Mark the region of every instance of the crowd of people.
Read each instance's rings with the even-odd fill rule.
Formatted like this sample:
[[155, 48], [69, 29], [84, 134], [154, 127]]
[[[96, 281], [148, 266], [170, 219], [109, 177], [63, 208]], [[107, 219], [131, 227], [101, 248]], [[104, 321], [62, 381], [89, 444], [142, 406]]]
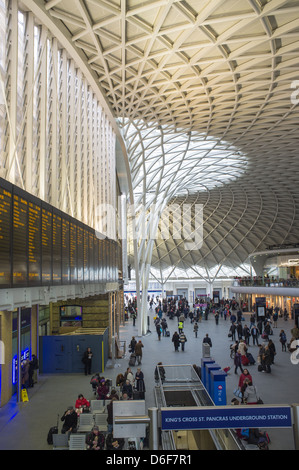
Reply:
[[[274, 308], [267, 309], [265, 318], [258, 317], [254, 310], [245, 322], [243, 305], [239, 305], [235, 299], [223, 299], [217, 305], [208, 298], [202, 303], [198, 298], [191, 307], [186, 299], [151, 299], [149, 301], [149, 308], [156, 331], [158, 342], [163, 337], [169, 336], [175, 352], [180, 351], [184, 352], [186, 347], [187, 339], [186, 331], [192, 331], [196, 339], [199, 331], [203, 332], [204, 322], [211, 317], [215, 319], [215, 324], [218, 325], [220, 318], [228, 327], [228, 334], [235, 375], [239, 374], [231, 404], [236, 405], [256, 405], [262, 403], [250, 366], [257, 362], [258, 371], [270, 374], [275, 361], [277, 345], [272, 339], [274, 329], [278, 327], [278, 309]], [[93, 392], [97, 400], [101, 400], [107, 411], [107, 433], [105, 437], [95, 426], [86, 437], [86, 444], [88, 449], [99, 450], [105, 448], [122, 448], [124, 443], [120, 440], [113, 440], [113, 401], [118, 400], [124, 400], [145, 399], [145, 378], [142, 369], [142, 363], [144, 346], [141, 340], [132, 335], [129, 345], [129, 363], [125, 371], [117, 375], [114, 388], [110, 380], [96, 373], [90, 380]], [[62, 433], [76, 432], [80, 413], [90, 412], [90, 402], [81, 393], [77, 399], [75, 405], [68, 408], [61, 418], [63, 424]], [[292, 336], [289, 342], [285, 330], [281, 329], [277, 336], [283, 353], [289, 351], [293, 340], [299, 339], [299, 330], [296, 326], [291, 331]], [[256, 443], [260, 442], [267, 447], [267, 442], [268, 437], [256, 430], [249, 430], [249, 437], [241, 434], [241, 430], [236, 430], [239, 438]], [[154, 368], [154, 379], [156, 383], [165, 382], [166, 374], [161, 361]], [[83, 357], [86, 375], [90, 374], [92, 355], [92, 350], [88, 348]], [[128, 317], [135, 323], [137, 312], [137, 308], [133, 300], [128, 307]], [[207, 332], [201, 340], [212, 348], [212, 340]], [[200, 367], [193, 364], [194, 369], [200, 378], [201, 373]], [[256, 346], [255, 357], [250, 352], [251, 346]], [[170, 336], [169, 323], [175, 332]]]
[[[117, 400], [123, 401], [137, 399], [144, 399], [145, 390], [144, 375], [139, 366], [134, 374], [129, 366], [124, 373], [119, 373], [116, 379], [116, 386], [113, 388], [111, 379], [107, 379], [99, 373], [92, 375], [90, 382], [95, 399], [101, 401], [103, 406], [107, 411], [107, 432], [100, 431], [98, 426], [93, 426], [90, 432], [86, 434], [86, 446], [87, 450], [121, 450], [125, 443], [124, 439], [113, 439], [113, 402]], [[69, 406], [63, 414], [61, 418], [62, 423], [61, 434], [67, 434], [76, 433], [78, 428], [81, 413], [91, 413], [91, 404], [89, 400], [85, 398], [83, 394], [79, 394], [74, 406]]]

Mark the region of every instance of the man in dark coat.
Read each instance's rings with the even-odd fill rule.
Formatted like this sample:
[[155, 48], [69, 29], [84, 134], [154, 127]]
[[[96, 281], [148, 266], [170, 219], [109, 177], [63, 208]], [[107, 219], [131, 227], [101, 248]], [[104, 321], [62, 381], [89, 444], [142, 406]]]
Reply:
[[77, 428], [78, 418], [78, 416], [73, 406], [70, 406], [61, 418], [61, 419], [64, 423], [61, 431], [63, 435], [64, 434], [68, 432], [70, 433], [72, 432], [76, 432]]

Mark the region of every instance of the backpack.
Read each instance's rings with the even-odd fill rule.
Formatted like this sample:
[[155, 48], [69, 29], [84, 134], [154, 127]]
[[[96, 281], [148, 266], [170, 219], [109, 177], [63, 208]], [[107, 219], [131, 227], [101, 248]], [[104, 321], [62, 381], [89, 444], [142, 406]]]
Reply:
[[245, 428], [247, 429], [242, 429], [241, 431], [241, 435], [244, 440], [248, 440], [249, 438], [249, 429]]
[[285, 333], [282, 333], [281, 336], [281, 342], [284, 343], [288, 340], [287, 339]]

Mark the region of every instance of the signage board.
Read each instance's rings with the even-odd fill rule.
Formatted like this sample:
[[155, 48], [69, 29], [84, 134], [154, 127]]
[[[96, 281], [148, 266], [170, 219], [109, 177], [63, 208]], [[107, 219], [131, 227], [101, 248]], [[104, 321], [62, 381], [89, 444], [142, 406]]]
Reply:
[[278, 405], [266, 406], [262, 405], [254, 406], [252, 405], [248, 406], [200, 407], [168, 408], [161, 408], [161, 427], [163, 431], [174, 430], [200, 430], [223, 429], [248, 428], [288, 428], [292, 427], [292, 416], [291, 407], [287, 405]]
[[24, 287], [79, 284], [85, 283], [118, 282], [118, 270], [121, 270], [121, 245], [113, 240], [98, 238], [95, 234], [95, 230], [56, 208], [16, 186], [0, 178], [0, 288]]

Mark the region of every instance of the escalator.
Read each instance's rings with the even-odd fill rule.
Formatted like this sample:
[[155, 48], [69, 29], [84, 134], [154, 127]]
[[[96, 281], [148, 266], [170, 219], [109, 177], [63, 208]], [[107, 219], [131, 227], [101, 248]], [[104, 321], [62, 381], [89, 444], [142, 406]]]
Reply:
[[[183, 365], [167, 366], [163, 365], [163, 374], [158, 373], [159, 378], [154, 389], [156, 405], [158, 409], [169, 407], [181, 408], [186, 407], [200, 407], [215, 406], [212, 400], [197, 374], [191, 365]], [[239, 441], [232, 430], [191, 430], [161, 431], [161, 446], [163, 450], [168, 451], [182, 450], [186, 451], [199, 450], [244, 450], [244, 446]]]

